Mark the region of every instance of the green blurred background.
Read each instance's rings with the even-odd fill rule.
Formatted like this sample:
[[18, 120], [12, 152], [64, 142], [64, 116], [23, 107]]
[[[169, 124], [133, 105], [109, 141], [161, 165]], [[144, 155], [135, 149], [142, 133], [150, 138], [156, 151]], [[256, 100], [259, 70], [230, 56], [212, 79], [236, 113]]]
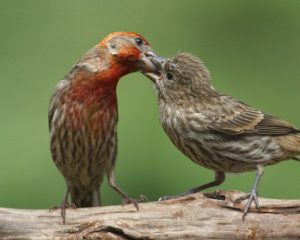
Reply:
[[[122, 30], [138, 32], [147, 38], [156, 52], [164, 56], [172, 56], [179, 50], [192, 52], [201, 57], [212, 73], [215, 87], [260, 109], [283, 118], [300, 127], [300, 109], [299, 105], [300, 79], [300, 1], [267, 0], [263, 1], [223, 0], [191, 0], [187, 1], [161, 0], [144, 1], [132, 0], [87, 1], [79, 0], [52, 1], [30, 0], [25, 1], [3, 0], [0, 4], [0, 107], [1, 111], [0, 158], [0, 206], [22, 208], [46, 208], [61, 201], [65, 190], [64, 180], [52, 162], [49, 151], [47, 118], [48, 104], [51, 93], [55, 85], [70, 69], [73, 64], [84, 53], [109, 33]], [[155, 97], [151, 82], [139, 73], [135, 73], [123, 78], [119, 83], [118, 92], [120, 121], [118, 126], [119, 136], [119, 151], [116, 169], [117, 180], [120, 186], [134, 198], [143, 193], [151, 200], [155, 200], [162, 195], [179, 193], [186, 189], [212, 180], [213, 173], [194, 164], [184, 156], [173, 146], [160, 127]], [[300, 162], [288, 161], [267, 168], [259, 188], [260, 196], [276, 198], [300, 198]], [[247, 191], [252, 187], [255, 176], [254, 172], [237, 175], [229, 175], [226, 182], [220, 188]], [[102, 190], [105, 205], [121, 203], [119, 196], [109, 188], [105, 179]]]

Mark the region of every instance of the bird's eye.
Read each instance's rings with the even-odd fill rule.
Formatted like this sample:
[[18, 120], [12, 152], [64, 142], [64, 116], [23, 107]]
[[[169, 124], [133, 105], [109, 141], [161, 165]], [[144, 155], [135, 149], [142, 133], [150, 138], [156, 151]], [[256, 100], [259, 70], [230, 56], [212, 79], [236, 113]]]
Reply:
[[136, 44], [140, 46], [141, 45], [143, 44], [143, 40], [140, 38], [136, 38], [134, 39], [136, 43]]
[[166, 75], [168, 80], [172, 80], [173, 78], [173, 74], [169, 72], [168, 71], [167, 75]]

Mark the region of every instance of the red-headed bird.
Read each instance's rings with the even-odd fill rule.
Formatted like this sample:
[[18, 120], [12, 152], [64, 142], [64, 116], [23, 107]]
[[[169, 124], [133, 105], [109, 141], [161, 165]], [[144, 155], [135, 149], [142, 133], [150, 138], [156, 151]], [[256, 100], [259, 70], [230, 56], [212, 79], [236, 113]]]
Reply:
[[150, 59], [154, 54], [147, 40], [138, 34], [130, 32], [114, 32], [105, 37], [102, 41], [91, 49], [74, 65], [69, 73], [57, 84], [50, 101], [49, 114], [50, 147], [53, 160], [65, 179], [67, 187], [66, 194], [60, 207], [63, 219], [65, 223], [65, 208], [69, 207], [68, 198], [69, 193], [76, 207], [88, 207], [101, 205], [101, 201], [99, 189], [104, 176], [107, 175], [110, 186], [122, 196], [125, 203], [133, 203], [138, 208], [137, 203], [117, 186], [114, 173], [117, 151], [117, 127], [118, 115], [116, 91], [116, 87], [120, 78], [125, 75], [137, 71], [153, 71], [155, 68]]

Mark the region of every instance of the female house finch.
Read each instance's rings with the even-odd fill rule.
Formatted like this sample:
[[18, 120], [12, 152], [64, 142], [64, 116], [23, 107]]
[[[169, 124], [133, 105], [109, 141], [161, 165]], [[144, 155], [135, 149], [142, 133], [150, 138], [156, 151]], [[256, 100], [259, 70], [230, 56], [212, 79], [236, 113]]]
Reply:
[[121, 195], [126, 203], [134, 203], [137, 209], [137, 203], [119, 188], [115, 181], [114, 168], [117, 151], [117, 126], [118, 114], [117, 109], [116, 86], [121, 77], [134, 71], [152, 71], [155, 67], [148, 58], [154, 54], [147, 41], [141, 35], [130, 32], [116, 32], [110, 34], [83, 56], [72, 68], [65, 78], [58, 83], [50, 101], [49, 113], [50, 145], [53, 160], [65, 179], [67, 187], [67, 191], [61, 206], [63, 221], [65, 221], [65, 208], [69, 206], [67, 198], [70, 192], [73, 203], [78, 207], [96, 206], [101, 204], [99, 188], [104, 176], [108, 176], [109, 185]]
[[[244, 211], [243, 220], [246, 215], [253, 200], [258, 210], [257, 191], [257, 186], [263, 173], [263, 167], [291, 158], [300, 153], [300, 131], [287, 122], [253, 108], [231, 97], [217, 92], [211, 84], [209, 72], [199, 59], [187, 53], [179, 53], [178, 55], [166, 61], [154, 57], [152, 61], [161, 68], [160, 72], [145, 74], [155, 83], [158, 95], [158, 102], [162, 127], [177, 148], [194, 162], [204, 167], [215, 171], [215, 180], [187, 191], [179, 196], [197, 192], [210, 187], [219, 185], [225, 181], [225, 172], [231, 172], [236, 173], [256, 170], [256, 180], [251, 192], [237, 201], [249, 199]], [[163, 197], [167, 199], [172, 197]]]

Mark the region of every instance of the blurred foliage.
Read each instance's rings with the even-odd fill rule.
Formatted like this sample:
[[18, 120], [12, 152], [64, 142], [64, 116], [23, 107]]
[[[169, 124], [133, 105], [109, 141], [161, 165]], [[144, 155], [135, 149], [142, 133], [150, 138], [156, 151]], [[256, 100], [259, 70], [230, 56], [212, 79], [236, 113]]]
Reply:
[[[65, 190], [64, 180], [52, 162], [49, 151], [47, 117], [49, 99], [55, 85], [70, 69], [73, 63], [84, 53], [110, 32], [122, 30], [139, 32], [149, 40], [156, 52], [164, 56], [172, 56], [180, 50], [192, 52], [202, 58], [212, 73], [215, 87], [260, 109], [283, 118], [300, 127], [299, 89], [300, 91], [300, 1], [266, 0], [255, 0], [251, 1], [237, 0], [226, 1], [220, 0], [163, 0], [142, 1], [134, 0], [91, 0], [87, 1], [77, 0], [54, 1], [29, 0], [25, 1], [3, 0], [0, 4], [0, 64], [1, 68], [0, 93], [1, 124], [0, 145], [0, 206], [5, 207], [36, 208], [47, 208], [61, 201]], [[214, 173], [194, 164], [174, 148], [159, 125], [156, 98], [150, 82], [138, 72], [123, 78], [119, 83], [118, 92], [120, 121], [118, 126], [119, 134], [119, 151], [116, 169], [116, 174], [119, 185], [134, 198], [143, 193], [153, 201], [162, 195], [179, 193], [189, 188], [212, 180]], [[278, 198], [300, 198], [299, 186], [300, 182], [300, 164], [294, 161], [288, 161], [267, 168], [259, 188], [260, 196]], [[229, 174], [226, 181], [220, 188], [248, 191], [254, 182], [254, 172], [233, 176]], [[105, 179], [102, 189], [104, 204], [117, 204], [121, 202], [120, 197], [109, 188]]]

